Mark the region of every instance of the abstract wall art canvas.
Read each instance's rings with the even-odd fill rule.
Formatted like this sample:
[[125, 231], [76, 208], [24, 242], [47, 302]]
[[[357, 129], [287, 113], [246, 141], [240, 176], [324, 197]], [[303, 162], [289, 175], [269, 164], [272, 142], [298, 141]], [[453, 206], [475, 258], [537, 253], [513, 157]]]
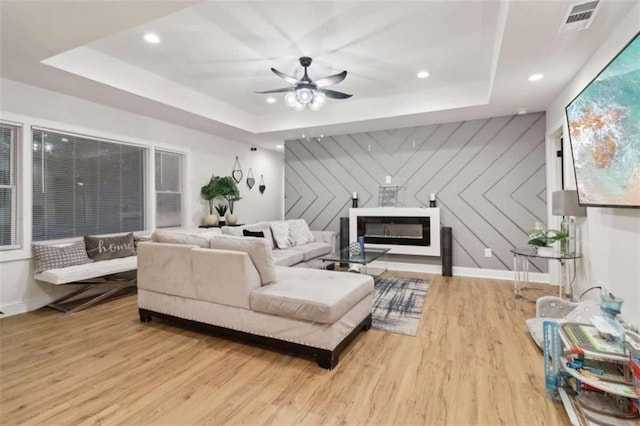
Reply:
[[584, 89], [566, 108], [566, 112], [580, 205], [590, 206], [640, 207], [640, 33], [638, 33]]

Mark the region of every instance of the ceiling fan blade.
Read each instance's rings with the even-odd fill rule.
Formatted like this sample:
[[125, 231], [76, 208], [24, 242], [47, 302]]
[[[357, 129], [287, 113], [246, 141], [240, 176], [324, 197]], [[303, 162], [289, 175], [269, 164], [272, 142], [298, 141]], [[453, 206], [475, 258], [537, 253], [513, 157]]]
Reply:
[[325, 77], [318, 80], [315, 80], [314, 83], [319, 87], [323, 87], [336, 84], [339, 83], [345, 79], [347, 75], [347, 71], [341, 71], [343, 72], [337, 74]]
[[336, 99], [346, 99], [352, 97], [353, 95], [340, 92], [332, 90], [324, 89], [318, 89], [318, 91], [324, 94], [329, 98]]
[[279, 71], [274, 68], [271, 68], [271, 71], [278, 76], [282, 78], [286, 81], [290, 83], [295, 85], [295, 84], [299, 83], [299, 80], [295, 79], [295, 78], [285, 74]]
[[295, 91], [295, 87], [287, 87], [289, 88], [284, 88], [271, 90], [265, 91], [256, 91], [255, 93], [261, 94], [276, 93], [290, 92]]

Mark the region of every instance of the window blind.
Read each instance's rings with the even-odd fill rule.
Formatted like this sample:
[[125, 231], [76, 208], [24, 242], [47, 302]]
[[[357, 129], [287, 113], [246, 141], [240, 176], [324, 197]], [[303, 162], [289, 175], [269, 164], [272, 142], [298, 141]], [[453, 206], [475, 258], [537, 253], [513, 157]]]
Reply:
[[182, 189], [183, 161], [184, 155], [160, 150], [156, 150], [154, 155], [155, 161], [155, 180], [156, 202], [156, 228], [173, 227], [178, 227], [182, 226]]
[[17, 141], [18, 127], [13, 126], [0, 123], [0, 247], [6, 247], [15, 245], [17, 229], [16, 223], [17, 201], [17, 185], [16, 180], [17, 172], [16, 168], [17, 164]]
[[146, 148], [114, 142], [109, 142], [82, 136], [58, 133], [34, 128], [33, 133], [33, 240], [38, 241], [97, 234], [138, 231], [145, 230], [145, 188], [144, 181]]

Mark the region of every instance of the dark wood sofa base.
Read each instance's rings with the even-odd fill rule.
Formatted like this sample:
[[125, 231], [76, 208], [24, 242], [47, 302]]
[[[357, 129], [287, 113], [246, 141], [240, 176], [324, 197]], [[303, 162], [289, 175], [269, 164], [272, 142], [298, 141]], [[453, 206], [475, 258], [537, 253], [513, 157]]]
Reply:
[[193, 326], [207, 330], [233, 338], [245, 340], [289, 351], [313, 356], [321, 368], [332, 370], [338, 363], [340, 354], [346, 347], [357, 335], [361, 330], [365, 331], [371, 329], [372, 319], [371, 313], [359, 324], [352, 331], [349, 335], [338, 344], [334, 350], [326, 350], [309, 346], [244, 332], [191, 320], [184, 319], [170, 315], [139, 308], [140, 321], [144, 323], [150, 322], [153, 317], [159, 318], [187, 326]]

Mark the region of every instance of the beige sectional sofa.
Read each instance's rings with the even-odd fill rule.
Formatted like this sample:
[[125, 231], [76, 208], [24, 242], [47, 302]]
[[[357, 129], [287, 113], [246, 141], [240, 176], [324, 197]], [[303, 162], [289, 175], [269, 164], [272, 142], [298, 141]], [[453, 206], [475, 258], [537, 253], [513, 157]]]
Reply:
[[254, 232], [262, 232], [270, 243], [273, 250], [273, 255], [274, 261], [277, 266], [288, 266], [322, 268], [322, 263], [318, 258], [333, 252], [335, 248], [336, 233], [332, 231], [310, 231], [312, 236], [312, 241], [297, 241], [289, 235], [288, 241], [284, 243], [275, 239], [272, 231], [272, 227], [277, 224], [286, 224], [290, 230], [292, 224], [300, 224], [304, 220], [289, 220], [287, 221], [280, 221], [262, 222], [248, 225], [231, 227], [225, 226], [221, 228], [222, 234], [242, 237], [244, 229]]
[[[239, 237], [220, 235], [215, 231], [204, 233], [183, 233], [159, 231], [152, 236], [152, 241], [138, 245], [138, 302], [141, 321], [148, 322], [154, 317], [186, 320], [206, 325], [220, 332], [313, 355], [321, 367], [331, 369], [337, 364], [341, 351], [360, 331], [370, 328], [374, 286], [372, 276], [307, 268], [276, 266], [273, 255], [279, 251], [273, 248], [267, 238]], [[299, 250], [302, 254], [302, 264], [306, 263], [304, 251]]]

